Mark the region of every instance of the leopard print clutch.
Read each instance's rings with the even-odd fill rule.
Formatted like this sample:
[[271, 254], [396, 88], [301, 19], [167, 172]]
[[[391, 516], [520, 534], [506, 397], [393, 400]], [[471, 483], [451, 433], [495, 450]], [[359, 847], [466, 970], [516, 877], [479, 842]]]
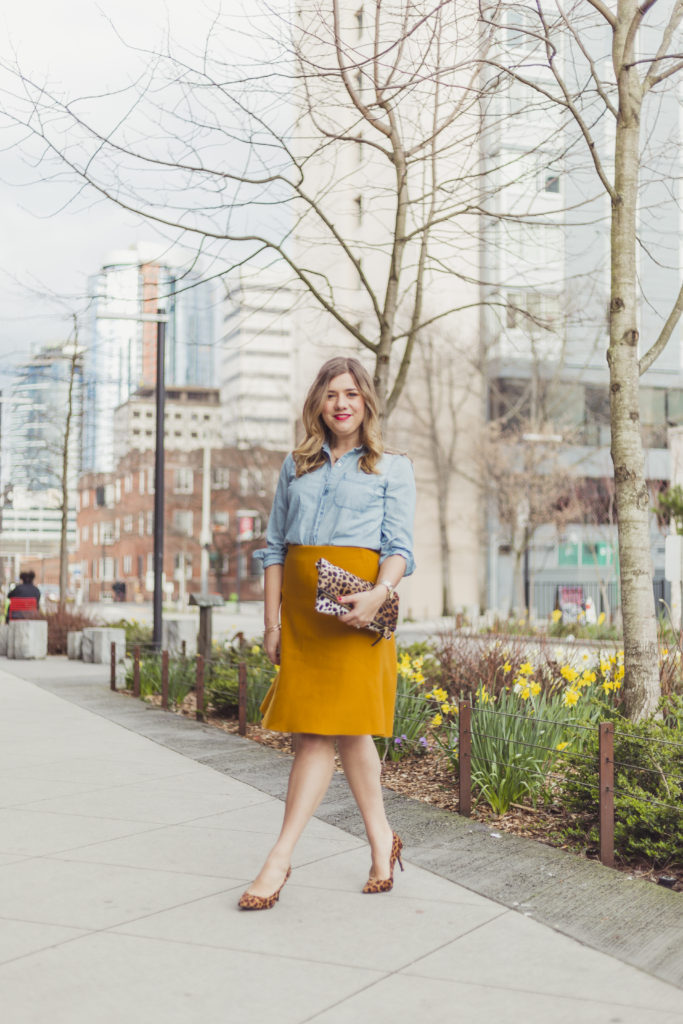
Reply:
[[[316, 563], [318, 578], [315, 605], [315, 610], [320, 613], [334, 615], [343, 619], [350, 609], [338, 601], [340, 597], [373, 589], [375, 584], [331, 563], [322, 557]], [[399, 596], [395, 593], [386, 599], [379, 609], [375, 618], [366, 628], [381, 635], [377, 639], [390, 639], [396, 628], [398, 619]]]

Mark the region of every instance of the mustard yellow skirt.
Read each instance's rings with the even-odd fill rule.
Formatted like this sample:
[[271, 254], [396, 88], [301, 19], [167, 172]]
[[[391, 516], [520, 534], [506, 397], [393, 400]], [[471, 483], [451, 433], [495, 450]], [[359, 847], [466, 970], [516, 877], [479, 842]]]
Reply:
[[373, 646], [378, 634], [346, 626], [338, 617], [315, 612], [317, 573], [315, 562], [321, 557], [363, 578], [374, 580], [378, 571], [379, 553], [369, 549], [353, 547], [290, 545], [285, 559], [281, 614], [281, 665], [277, 676], [262, 703], [263, 726], [273, 731], [327, 735], [392, 735], [397, 675], [395, 641], [382, 639]]

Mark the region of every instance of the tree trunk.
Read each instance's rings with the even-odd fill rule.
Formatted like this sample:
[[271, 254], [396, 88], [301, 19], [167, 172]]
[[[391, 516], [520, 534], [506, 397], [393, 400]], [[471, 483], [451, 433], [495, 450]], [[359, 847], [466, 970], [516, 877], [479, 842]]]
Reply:
[[69, 380], [66, 415], [63, 442], [61, 476], [61, 516], [59, 570], [59, 608], [61, 612], [65, 607], [68, 584], [68, 524], [69, 502], [69, 446], [71, 434], [73, 411], [73, 395], [74, 381], [78, 357], [78, 330], [75, 323], [74, 350], [69, 366]]
[[636, 6], [634, 0], [628, 0], [624, 5], [632, 10], [615, 32], [614, 49], [619, 92], [619, 115], [616, 128], [615, 157], [615, 197], [612, 202], [611, 232], [610, 344], [607, 358], [610, 372], [611, 445], [616, 495], [621, 580], [625, 673], [623, 689], [626, 713], [635, 721], [655, 711], [660, 692], [657, 631], [652, 585], [653, 573], [650, 546], [649, 513], [650, 500], [646, 484], [639, 416], [639, 382], [636, 289], [636, 225], [640, 121], [642, 90], [635, 66], [628, 67], [624, 51], [624, 38]]
[[443, 481], [439, 481], [437, 496], [439, 529], [442, 591], [442, 616], [446, 617], [453, 614], [450, 573], [451, 563], [451, 557], [448, 531], [450, 510], [447, 491], [449, 482], [447, 478], [443, 487]]

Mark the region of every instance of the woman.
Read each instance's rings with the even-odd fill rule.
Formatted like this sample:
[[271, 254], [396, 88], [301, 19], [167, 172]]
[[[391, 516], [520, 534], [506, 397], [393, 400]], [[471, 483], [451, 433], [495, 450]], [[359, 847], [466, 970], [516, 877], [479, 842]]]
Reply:
[[[306, 438], [283, 463], [269, 522], [266, 549], [261, 553], [265, 571], [265, 650], [280, 671], [262, 706], [265, 728], [295, 734], [295, 755], [289, 782], [282, 830], [262, 869], [238, 904], [244, 909], [272, 908], [289, 876], [294, 846], [325, 794], [333, 773], [336, 742], [347, 779], [362, 815], [371, 848], [371, 872], [363, 892], [383, 892], [392, 889], [394, 867], [403, 847], [385, 816], [380, 780], [381, 767], [372, 736], [392, 736], [396, 681], [395, 641], [380, 639], [365, 628], [405, 574], [413, 572], [412, 540], [415, 488], [412, 466], [407, 457], [384, 452], [378, 416], [377, 398], [371, 378], [357, 359], [338, 357], [324, 363], [304, 402], [303, 417]], [[349, 610], [343, 618], [317, 613], [314, 608], [317, 577], [316, 561], [321, 557], [376, 584], [373, 589], [341, 598]]]

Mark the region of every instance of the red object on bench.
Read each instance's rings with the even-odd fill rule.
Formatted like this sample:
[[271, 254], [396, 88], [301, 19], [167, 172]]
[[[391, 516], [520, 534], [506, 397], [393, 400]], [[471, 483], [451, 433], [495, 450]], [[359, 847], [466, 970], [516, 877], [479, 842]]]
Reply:
[[9, 604], [9, 620], [18, 619], [34, 619], [38, 617], [38, 603], [36, 598], [32, 597], [10, 597]]

